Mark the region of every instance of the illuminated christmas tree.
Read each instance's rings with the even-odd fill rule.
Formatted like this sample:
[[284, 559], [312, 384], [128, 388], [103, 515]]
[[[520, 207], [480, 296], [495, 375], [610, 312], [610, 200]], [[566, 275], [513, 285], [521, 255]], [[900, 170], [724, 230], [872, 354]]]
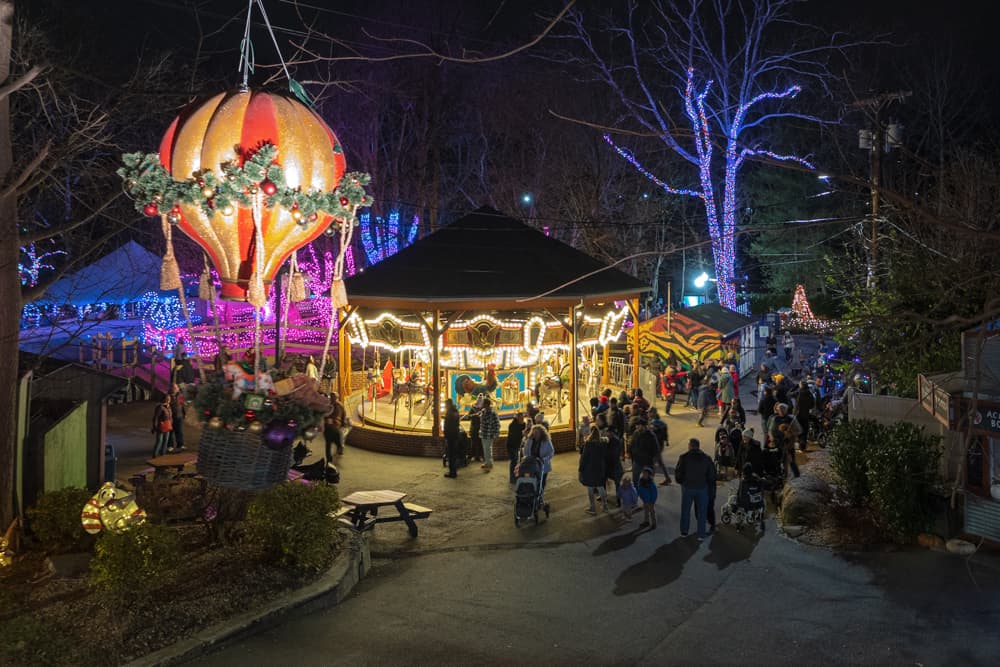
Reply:
[[816, 319], [811, 310], [803, 285], [798, 284], [795, 289], [792, 305], [792, 309], [801, 322], [808, 322]]

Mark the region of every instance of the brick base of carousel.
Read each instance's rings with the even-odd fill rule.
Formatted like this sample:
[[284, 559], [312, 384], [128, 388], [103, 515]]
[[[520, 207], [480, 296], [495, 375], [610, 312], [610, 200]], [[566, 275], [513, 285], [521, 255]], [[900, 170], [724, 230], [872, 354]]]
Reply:
[[[348, 436], [347, 446], [374, 452], [410, 456], [441, 457], [444, 445], [443, 437], [437, 443], [431, 434], [411, 431], [401, 432], [358, 425], [356, 421]], [[574, 431], [568, 429], [550, 432], [556, 453], [574, 451], [576, 444]], [[493, 459], [498, 460], [507, 460], [506, 442], [505, 434], [501, 434], [493, 444]]]

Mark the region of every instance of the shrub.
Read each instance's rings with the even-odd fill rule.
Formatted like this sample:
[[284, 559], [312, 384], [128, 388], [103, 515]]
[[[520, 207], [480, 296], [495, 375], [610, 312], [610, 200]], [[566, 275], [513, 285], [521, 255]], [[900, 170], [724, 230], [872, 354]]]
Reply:
[[180, 541], [174, 531], [164, 526], [147, 522], [122, 533], [103, 532], [97, 541], [95, 556], [91, 563], [91, 585], [115, 600], [122, 601], [130, 597], [138, 598], [168, 583], [181, 561]]
[[304, 570], [320, 570], [332, 560], [339, 542], [339, 534], [336, 529], [336, 519], [330, 515], [340, 506], [336, 488], [329, 485], [307, 485], [296, 483], [283, 483], [275, 486], [262, 493], [251, 502], [245, 524], [247, 541], [252, 545], [260, 549], [262, 558], [276, 559], [282, 564]]
[[46, 551], [57, 553], [89, 550], [93, 544], [93, 539], [82, 527], [81, 516], [84, 506], [93, 494], [85, 488], [70, 487], [59, 490], [45, 493], [40, 496], [35, 506], [27, 509], [27, 517], [32, 531]]
[[830, 448], [830, 460], [832, 469], [838, 481], [851, 503], [857, 505], [864, 504], [870, 497], [870, 488], [868, 478], [868, 454], [887, 440], [887, 428], [871, 420], [852, 420], [839, 424], [833, 432]]
[[900, 422], [888, 429], [888, 437], [876, 447], [871, 449], [868, 459], [868, 483], [871, 490], [871, 499], [880, 523], [895, 540], [907, 541], [920, 532], [929, 528], [933, 521], [933, 500], [930, 494], [938, 481], [938, 465], [941, 454], [939, 438], [925, 434], [923, 428], [907, 422]]

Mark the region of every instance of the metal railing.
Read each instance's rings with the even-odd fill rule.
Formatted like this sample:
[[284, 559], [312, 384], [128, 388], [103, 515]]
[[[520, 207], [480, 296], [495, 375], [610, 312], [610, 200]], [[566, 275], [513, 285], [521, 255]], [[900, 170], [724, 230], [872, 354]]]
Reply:
[[608, 360], [609, 378], [609, 385], [616, 387], [626, 388], [631, 386], [632, 370], [632, 363], [618, 358], [612, 358]]

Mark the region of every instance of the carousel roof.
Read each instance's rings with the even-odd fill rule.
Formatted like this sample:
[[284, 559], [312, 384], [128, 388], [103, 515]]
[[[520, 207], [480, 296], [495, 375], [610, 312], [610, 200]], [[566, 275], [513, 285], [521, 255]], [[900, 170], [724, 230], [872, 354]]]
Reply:
[[632, 298], [649, 288], [645, 283], [525, 224], [488, 207], [484, 207], [421, 239], [400, 252], [345, 280], [349, 302], [357, 306], [416, 309], [531, 309], [560, 307]]

